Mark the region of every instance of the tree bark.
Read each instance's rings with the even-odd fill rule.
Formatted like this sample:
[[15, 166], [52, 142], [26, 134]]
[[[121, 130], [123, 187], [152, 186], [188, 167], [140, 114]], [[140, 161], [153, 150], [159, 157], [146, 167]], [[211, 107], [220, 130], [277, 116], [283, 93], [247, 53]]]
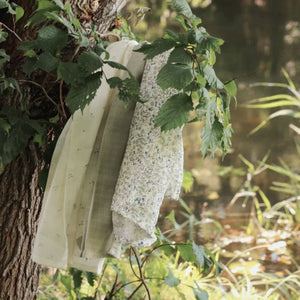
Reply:
[[[0, 300], [27, 300], [36, 299], [41, 268], [31, 260], [31, 253], [38, 224], [38, 220], [42, 202], [42, 192], [38, 185], [38, 176], [44, 165], [40, 149], [36, 145], [31, 142], [27, 148], [13, 161], [8, 165], [4, 169], [0, 176]], [[71, 1], [75, 15], [85, 24], [91, 23], [95, 23], [99, 33], [105, 33], [110, 27], [120, 10], [126, 2], [126, 0], [114, 0], [101, 2], [101, 6], [97, 6], [93, 11], [91, 4], [99, 1], [79, 0]], [[34, 6], [30, 7], [29, 2], [19, 1], [15, 1], [24, 8], [26, 13], [24, 18], [26, 21], [26, 15], [30, 15]], [[23, 24], [18, 22], [16, 30], [25, 41], [29, 35], [28, 31], [22, 30]], [[12, 96], [1, 101], [0, 105], [7, 104], [11, 105], [16, 103]], [[15, 71], [14, 76], [17, 79], [22, 76]]]

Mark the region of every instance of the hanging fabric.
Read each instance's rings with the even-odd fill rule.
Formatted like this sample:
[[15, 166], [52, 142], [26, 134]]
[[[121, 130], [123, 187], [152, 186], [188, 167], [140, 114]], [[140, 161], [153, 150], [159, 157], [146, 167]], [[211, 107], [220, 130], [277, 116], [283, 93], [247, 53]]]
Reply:
[[141, 91], [141, 99], [147, 103], [137, 103], [132, 122], [128, 141], [113, 199], [112, 209], [113, 213], [114, 241], [114, 247], [116, 248], [121, 245], [142, 246], [150, 246], [156, 239], [154, 233], [154, 229], [157, 221], [161, 204], [164, 198], [178, 199], [183, 177], [183, 157], [182, 128], [178, 128], [165, 132], [161, 132], [160, 128], [154, 128], [154, 122], [160, 108], [166, 101], [170, 97], [179, 92], [174, 89], [168, 89], [164, 91], [157, 85], [156, 80], [159, 71], [166, 64], [170, 51], [167, 51], [147, 61], [143, 75], [140, 91]]
[[[102, 268], [103, 258], [109, 256], [108, 250], [113, 250], [111, 202], [128, 138], [129, 129], [135, 105], [131, 102], [126, 106], [118, 99], [116, 89], [110, 89], [104, 79], [93, 100], [83, 111], [77, 111], [67, 123], [59, 138], [53, 155], [43, 202], [42, 210], [32, 256], [33, 260], [41, 264], [65, 269], [69, 265], [83, 270], [100, 273]], [[126, 66], [136, 78], [140, 78], [144, 68], [144, 59], [143, 55], [132, 51], [138, 44], [133, 41], [120, 41], [110, 45], [107, 50], [110, 54], [110, 60], [120, 63]], [[106, 65], [103, 70], [107, 78], [118, 76], [122, 78], [127, 77], [127, 72], [112, 68]], [[118, 256], [118, 252], [113, 253]]]

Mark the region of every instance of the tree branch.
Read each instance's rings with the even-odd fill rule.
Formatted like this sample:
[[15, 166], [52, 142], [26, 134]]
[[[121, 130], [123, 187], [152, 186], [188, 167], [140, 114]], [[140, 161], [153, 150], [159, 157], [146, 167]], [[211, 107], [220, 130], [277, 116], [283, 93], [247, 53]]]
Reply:
[[3, 26], [4, 27], [10, 32], [20, 41], [22, 41], [22, 40], [18, 34], [13, 30], [11, 29], [5, 24], [1, 22], [0, 21], [0, 26]]

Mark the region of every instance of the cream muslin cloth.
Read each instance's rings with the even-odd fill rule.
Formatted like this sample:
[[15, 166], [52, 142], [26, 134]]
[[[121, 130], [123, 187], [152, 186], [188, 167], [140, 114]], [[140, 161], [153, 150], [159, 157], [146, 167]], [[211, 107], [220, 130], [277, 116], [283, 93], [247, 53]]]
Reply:
[[[126, 107], [118, 98], [116, 89], [110, 89], [104, 79], [92, 102], [82, 111], [76, 111], [67, 123], [59, 138], [53, 155], [43, 201], [43, 205], [32, 255], [32, 259], [38, 263], [64, 269], [69, 266], [92, 272], [101, 273], [104, 257], [112, 255], [118, 257], [120, 252], [120, 244], [113, 244], [111, 202], [128, 138], [130, 124], [134, 110], [135, 104], [130, 102]], [[139, 45], [133, 41], [120, 41], [110, 45], [107, 50], [110, 54], [110, 60], [120, 63], [126, 66], [136, 78], [140, 78], [144, 68], [144, 55], [132, 51]], [[127, 72], [112, 68], [106, 65], [103, 70], [107, 78], [117, 76], [123, 78], [128, 77]]]

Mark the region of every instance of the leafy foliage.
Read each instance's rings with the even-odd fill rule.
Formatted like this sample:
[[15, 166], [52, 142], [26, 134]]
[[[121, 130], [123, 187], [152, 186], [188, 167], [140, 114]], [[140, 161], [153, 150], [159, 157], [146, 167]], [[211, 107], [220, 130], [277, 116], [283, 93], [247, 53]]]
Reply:
[[204, 157], [210, 152], [212, 157], [219, 147], [225, 154], [231, 146], [230, 140], [231, 136], [230, 113], [229, 108], [230, 102], [230, 98], [236, 96], [236, 87], [233, 79], [225, 85], [217, 76], [213, 68], [216, 61], [216, 57], [215, 52], [220, 54], [220, 47], [224, 42], [223, 40], [212, 36], [208, 34], [204, 27], [200, 26], [201, 20], [193, 14], [188, 4], [185, 0], [178, 0], [170, 2], [170, 6], [176, 10], [178, 14], [177, 19], [181, 24], [185, 33], [176, 33], [168, 30], [163, 38], [159, 38], [151, 44], [144, 44], [138, 51], [144, 53], [148, 59], [168, 50], [170, 51], [169, 59], [166, 64], [160, 71], [157, 77], [157, 82], [163, 90], [170, 88], [174, 88], [182, 92], [169, 99], [163, 106], [159, 112], [155, 122], [155, 126], [160, 128], [164, 131], [179, 127], [189, 122], [189, 113], [198, 116], [190, 121], [201, 121], [205, 116], [205, 123], [202, 132], [202, 152]]
[[[62, 118], [66, 118], [66, 115], [61, 115], [64, 110], [65, 103], [72, 113], [79, 109], [83, 110], [86, 105], [90, 103], [105, 76], [103, 69], [104, 65], [123, 70], [129, 75], [123, 80], [119, 80], [116, 86], [119, 90], [120, 100], [125, 101], [139, 101], [139, 86], [135, 79], [125, 67], [109, 60], [109, 55], [105, 49], [108, 43], [101, 40], [94, 30], [92, 25], [90, 34], [84, 29], [72, 11], [69, 3], [64, 4], [59, 0], [50, 1], [46, 0], [39, 0], [37, 9], [25, 25], [33, 27], [38, 24], [43, 24], [37, 32], [36, 39], [21, 41], [18, 49], [22, 54], [24, 58], [21, 66], [24, 73], [21, 77], [25, 78], [23, 82], [30, 82], [41, 89], [45, 95], [46, 101], [57, 102], [58, 122]], [[36, 130], [37, 126], [45, 126], [49, 120], [35, 120], [31, 118], [29, 110], [23, 106], [21, 116], [14, 124], [7, 116], [7, 111], [3, 108], [1, 112], [1, 124], [10, 124], [5, 130], [1, 127], [1, 148], [0, 153], [1, 163], [5, 165], [18, 155], [27, 144], [29, 140], [37, 134], [45, 141], [47, 131]], [[17, 90], [22, 97], [21, 90], [17, 79], [6, 76], [4, 65], [11, 60], [5, 49], [0, 49], [0, 95], [8, 95], [12, 90]], [[40, 78], [42, 73], [45, 78], [49, 73], [53, 79], [60, 82], [60, 94], [53, 100], [48, 94], [43, 85], [35, 81], [37, 77]], [[20, 6], [5, 0], [1, 0], [0, 7], [7, 8], [7, 13], [14, 15], [14, 23], [23, 17], [24, 11]], [[0, 44], [6, 41], [8, 34], [2, 26], [0, 30]], [[71, 46], [73, 53], [69, 54]], [[15, 34], [17, 38], [21, 39]]]

